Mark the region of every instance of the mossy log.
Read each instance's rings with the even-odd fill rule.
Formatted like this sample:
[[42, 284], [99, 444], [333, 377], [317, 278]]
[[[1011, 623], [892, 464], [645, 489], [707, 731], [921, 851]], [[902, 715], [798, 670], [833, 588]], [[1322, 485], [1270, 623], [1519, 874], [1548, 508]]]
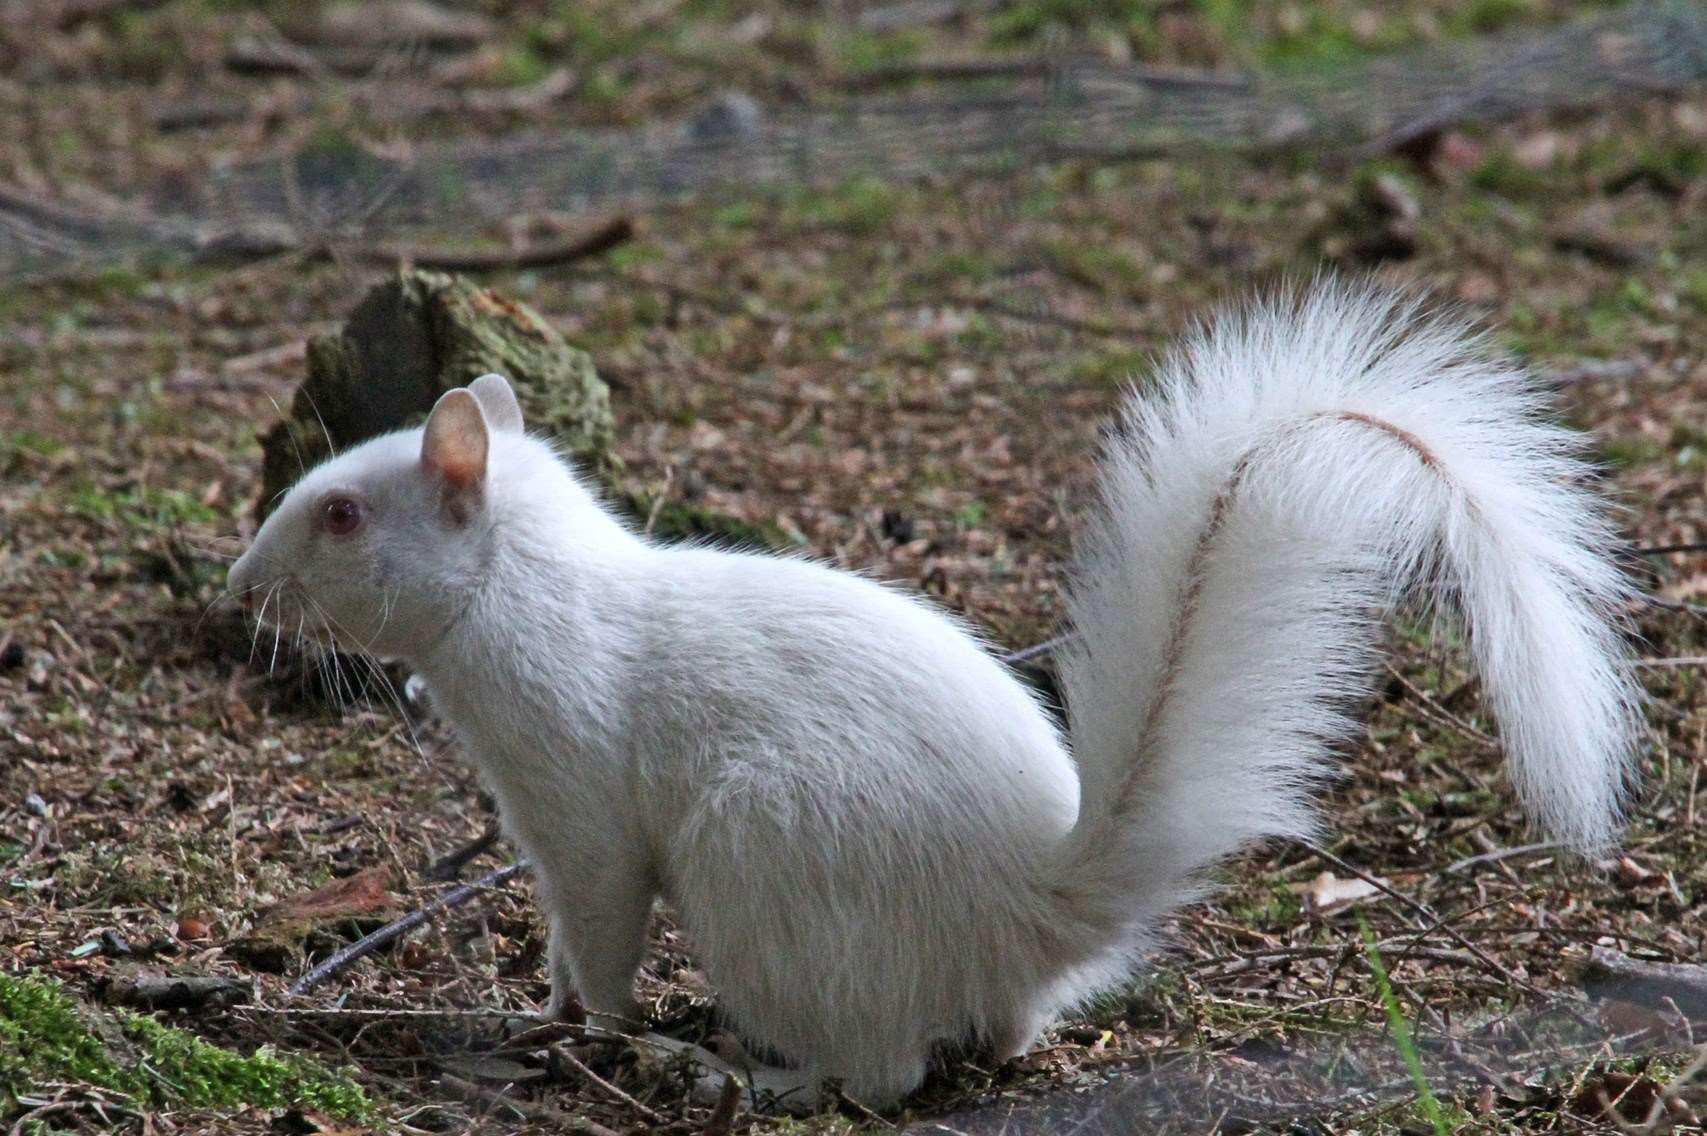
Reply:
[[585, 470], [609, 484], [620, 466], [612, 452], [613, 424], [608, 391], [587, 353], [573, 345], [532, 308], [456, 276], [406, 269], [368, 292], [340, 332], [311, 339], [307, 349], [308, 376], [296, 393], [288, 415], [263, 437], [262, 489], [255, 507], [257, 521], [264, 519], [283, 492], [306, 470], [332, 454], [372, 437], [421, 422], [441, 394], [490, 371], [505, 375], [515, 388], [531, 429], [554, 436]]

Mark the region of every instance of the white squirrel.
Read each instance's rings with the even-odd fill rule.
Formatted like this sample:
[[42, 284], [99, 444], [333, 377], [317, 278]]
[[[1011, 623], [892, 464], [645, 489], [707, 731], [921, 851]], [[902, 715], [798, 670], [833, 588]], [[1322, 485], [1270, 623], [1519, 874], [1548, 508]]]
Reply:
[[728, 1020], [800, 1066], [767, 1086], [840, 1078], [851, 1098], [883, 1108], [921, 1084], [934, 1043], [973, 1041], [1003, 1059], [1023, 1054], [1057, 1013], [1125, 979], [1155, 943], [1163, 915], [1204, 891], [1206, 870], [1255, 840], [1313, 833], [1312, 798], [1379, 659], [1380, 622], [1406, 594], [1451, 601], [1459, 609], [1521, 800], [1554, 837], [1589, 851], [1614, 839], [1635, 753], [1639, 707], [1616, 616], [1628, 586], [1605, 551], [1616, 544], [1602, 505], [1583, 487], [1577, 436], [1538, 417], [1545, 401], [1532, 380], [1418, 301], [1333, 283], [1224, 316], [1163, 359], [1155, 383], [1130, 397], [1102, 458], [1099, 497], [1083, 530], [1065, 595], [1074, 636], [1058, 655], [1069, 720], [1065, 738], [1035, 696], [960, 622], [912, 594], [799, 558], [654, 544], [614, 517], [544, 440], [528, 436], [509, 384], [492, 374], [442, 396], [424, 426], [377, 437], [305, 474], [229, 573], [234, 591], [261, 598], [262, 620], [406, 663], [421, 675], [494, 789], [507, 833], [532, 860], [550, 929], [551, 1013], [577, 994], [596, 1022], [640, 1019], [632, 988], [656, 896], [675, 907]]

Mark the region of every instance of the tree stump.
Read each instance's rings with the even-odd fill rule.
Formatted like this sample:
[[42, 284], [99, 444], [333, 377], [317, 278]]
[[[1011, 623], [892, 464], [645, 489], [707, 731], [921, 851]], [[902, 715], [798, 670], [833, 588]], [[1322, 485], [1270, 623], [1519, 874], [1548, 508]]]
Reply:
[[308, 376], [296, 393], [288, 415], [263, 436], [262, 490], [254, 508], [257, 522], [264, 520], [286, 489], [321, 460], [369, 438], [420, 423], [442, 393], [491, 371], [505, 375], [516, 391], [530, 430], [553, 435], [584, 471], [609, 484], [620, 465], [612, 453], [613, 423], [608, 390], [589, 357], [528, 306], [453, 275], [406, 269], [368, 292], [340, 332], [311, 340], [307, 349]]

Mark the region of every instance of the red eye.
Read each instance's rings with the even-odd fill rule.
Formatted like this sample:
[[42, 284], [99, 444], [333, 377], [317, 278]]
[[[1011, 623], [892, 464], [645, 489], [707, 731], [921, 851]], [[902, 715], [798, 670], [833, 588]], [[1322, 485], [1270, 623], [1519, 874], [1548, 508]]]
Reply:
[[362, 524], [363, 512], [361, 505], [356, 500], [346, 497], [331, 497], [321, 505], [321, 525], [329, 534], [342, 536], [352, 533]]

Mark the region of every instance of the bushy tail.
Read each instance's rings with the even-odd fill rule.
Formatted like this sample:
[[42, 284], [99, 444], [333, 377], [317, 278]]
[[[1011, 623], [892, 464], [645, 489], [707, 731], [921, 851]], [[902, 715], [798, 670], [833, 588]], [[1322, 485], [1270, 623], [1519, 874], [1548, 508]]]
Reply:
[[1576, 435], [1542, 420], [1543, 398], [1530, 379], [1452, 322], [1425, 314], [1415, 300], [1335, 284], [1247, 310], [1198, 333], [1162, 363], [1156, 386], [1130, 399], [1103, 461], [1099, 503], [1080, 546], [1068, 602], [1076, 639], [1059, 660], [1082, 785], [1080, 820], [1052, 869], [1051, 900], [1081, 930], [1086, 951], [1139, 944], [1161, 913], [1196, 894], [1203, 869], [1259, 838], [1310, 834], [1313, 795], [1378, 660], [1379, 626], [1402, 596], [1418, 594], [1459, 610], [1520, 798], [1549, 833], [1583, 850], [1606, 845], [1618, 828], [1637, 731], [1636, 696], [1615, 618], [1627, 586], [1607, 552], [1616, 543], [1600, 502], [1584, 489]]

